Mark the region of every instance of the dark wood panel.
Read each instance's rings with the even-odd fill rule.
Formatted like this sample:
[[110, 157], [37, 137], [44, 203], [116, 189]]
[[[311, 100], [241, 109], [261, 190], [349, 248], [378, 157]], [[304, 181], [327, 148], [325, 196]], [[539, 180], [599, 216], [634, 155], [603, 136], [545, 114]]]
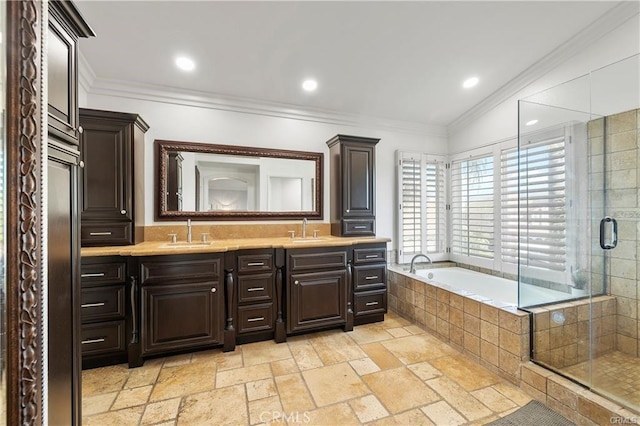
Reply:
[[273, 253], [267, 253], [265, 254], [258, 254], [238, 255], [238, 273], [249, 273], [254, 272], [273, 271]]
[[237, 277], [238, 287], [238, 303], [242, 304], [255, 303], [264, 303], [272, 300], [273, 296], [273, 284], [274, 276], [272, 272], [264, 274], [240, 275]]
[[375, 236], [375, 218], [370, 218], [368, 219], [346, 219], [342, 220], [342, 236]]
[[186, 256], [158, 256], [143, 258], [140, 265], [141, 281], [141, 285], [158, 284], [166, 283], [169, 280], [182, 281], [202, 278], [212, 280], [219, 278], [221, 273], [221, 260], [210, 255], [206, 255], [195, 258], [190, 258]]
[[304, 274], [291, 274], [289, 281], [290, 296], [288, 300], [288, 315], [287, 328], [289, 333], [334, 325], [341, 325], [346, 323], [347, 307], [347, 272], [344, 270], [308, 273]]
[[274, 325], [274, 311], [272, 303], [258, 305], [242, 306], [238, 308], [238, 333], [247, 333], [252, 332], [272, 330]]
[[346, 145], [343, 148], [343, 175], [344, 179], [343, 188], [343, 197], [344, 217], [363, 216], [370, 216], [374, 214], [373, 197], [373, 169], [374, 165], [373, 160], [373, 147], [365, 147]]
[[380, 265], [368, 265], [364, 266], [362, 265], [354, 267], [354, 275], [353, 282], [355, 291], [368, 290], [384, 287], [386, 286], [386, 264]]
[[288, 251], [289, 269], [293, 271], [315, 270], [325, 268], [345, 268], [347, 263], [347, 254], [346, 249], [338, 250], [334, 248], [329, 248], [325, 249], [306, 249], [292, 250]]
[[122, 353], [126, 350], [125, 331], [126, 331], [124, 319], [119, 321], [103, 322], [92, 324], [84, 324], [82, 327], [82, 356], [93, 356], [111, 354], [118, 352]]
[[387, 293], [386, 289], [378, 290], [354, 293], [355, 305], [355, 316], [358, 317], [365, 315], [385, 313], [387, 312]]
[[103, 262], [95, 259], [84, 257], [81, 261], [81, 278], [82, 286], [112, 284], [124, 283], [126, 279], [126, 264], [125, 260], [112, 262], [107, 261]]
[[81, 304], [81, 317], [82, 323], [124, 318], [126, 311], [126, 307], [125, 303], [126, 297], [124, 284], [114, 286], [92, 287], [82, 289]]
[[96, 246], [127, 245], [131, 243], [133, 231], [133, 226], [132, 222], [90, 222], [84, 221], [81, 230], [82, 245], [87, 247]]
[[356, 247], [354, 250], [354, 265], [377, 263], [386, 262], [386, 243], [382, 243], [384, 244], [369, 245], [366, 247]]
[[223, 312], [222, 295], [220, 283], [216, 281], [170, 285], [142, 286], [142, 345], [143, 355], [192, 348], [201, 346], [218, 344], [222, 342], [223, 322]]

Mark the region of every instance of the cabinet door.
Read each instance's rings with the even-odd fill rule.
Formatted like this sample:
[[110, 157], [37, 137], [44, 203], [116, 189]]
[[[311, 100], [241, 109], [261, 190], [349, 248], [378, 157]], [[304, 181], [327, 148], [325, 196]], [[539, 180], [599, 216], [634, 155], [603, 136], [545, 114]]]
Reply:
[[344, 144], [342, 148], [343, 198], [343, 217], [347, 218], [352, 217], [370, 217], [374, 215], [374, 198], [375, 194], [374, 177], [374, 146], [368, 146]]
[[48, 233], [47, 237], [48, 271], [48, 311], [47, 318], [48, 334], [47, 345], [49, 356], [47, 360], [49, 423], [70, 425], [79, 423], [80, 395], [80, 341], [79, 300], [80, 296], [79, 277], [79, 252], [77, 204], [77, 158], [50, 150], [50, 157], [48, 163]]
[[82, 170], [83, 197], [81, 215], [83, 222], [88, 220], [113, 221], [132, 221], [132, 202], [131, 189], [132, 181], [131, 158], [131, 139], [127, 124], [81, 118], [83, 133], [81, 139], [81, 149], [84, 166]]
[[287, 328], [289, 333], [293, 332], [346, 323], [347, 297], [347, 273], [345, 269], [335, 271], [317, 272], [297, 274], [291, 274], [289, 281], [290, 296], [288, 300], [288, 315]]
[[223, 309], [221, 287], [218, 281], [207, 281], [191, 283], [152, 285], [142, 287], [142, 335], [143, 355], [215, 344], [222, 342]]

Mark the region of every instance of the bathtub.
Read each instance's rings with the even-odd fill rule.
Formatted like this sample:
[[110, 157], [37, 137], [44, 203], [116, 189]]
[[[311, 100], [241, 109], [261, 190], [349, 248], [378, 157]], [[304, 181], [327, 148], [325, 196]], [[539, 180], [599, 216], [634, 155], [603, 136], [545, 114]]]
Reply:
[[[511, 280], [458, 267], [444, 267], [446, 268], [420, 269], [415, 273], [421, 280], [445, 289], [461, 291], [512, 306], [518, 306], [518, 282]], [[571, 294], [527, 284], [520, 284], [520, 294], [525, 306], [532, 306], [576, 298]]]

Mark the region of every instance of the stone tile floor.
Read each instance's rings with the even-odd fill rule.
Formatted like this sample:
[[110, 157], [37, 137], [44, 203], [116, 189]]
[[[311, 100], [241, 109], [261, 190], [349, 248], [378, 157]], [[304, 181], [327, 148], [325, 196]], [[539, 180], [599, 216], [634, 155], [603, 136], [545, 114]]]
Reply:
[[587, 361], [559, 370], [566, 375], [586, 384], [591, 384], [595, 391], [608, 396], [614, 400], [618, 400], [640, 412], [640, 390], [638, 386], [640, 382], [640, 358], [620, 352], [615, 351], [600, 356], [591, 361]]
[[410, 322], [390, 312], [383, 323], [356, 326], [353, 332], [345, 333], [339, 329], [288, 338], [286, 343], [278, 344], [268, 341], [237, 346], [235, 352], [225, 353], [218, 349], [145, 361], [144, 366], [133, 370], [121, 365], [83, 371], [83, 425], [223, 425], [286, 424], [349, 425], [371, 424], [376, 425], [439, 425], [484, 424], [507, 414], [532, 400], [527, 394]]

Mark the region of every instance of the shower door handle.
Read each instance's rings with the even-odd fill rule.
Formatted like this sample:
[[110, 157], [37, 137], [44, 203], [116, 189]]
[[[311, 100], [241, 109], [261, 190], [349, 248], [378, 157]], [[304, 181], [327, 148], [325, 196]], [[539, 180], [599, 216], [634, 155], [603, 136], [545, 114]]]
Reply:
[[[603, 250], [609, 250], [614, 248], [617, 246], [618, 238], [617, 233], [618, 229], [617, 222], [614, 218], [608, 216], [603, 218], [600, 222], [600, 245]], [[605, 227], [607, 223], [611, 223], [611, 239], [610, 243], [605, 243]]]

